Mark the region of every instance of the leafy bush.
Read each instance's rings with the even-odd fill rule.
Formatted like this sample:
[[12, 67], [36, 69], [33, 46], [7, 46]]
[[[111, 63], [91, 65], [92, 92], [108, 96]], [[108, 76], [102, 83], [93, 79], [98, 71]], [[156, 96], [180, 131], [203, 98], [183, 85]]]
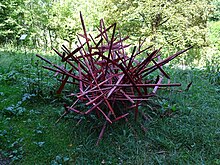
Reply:
[[2, 83], [11, 84], [9, 85], [14, 84], [17, 82], [19, 75], [20, 74], [16, 71], [14, 70], [10, 71], [8, 73], [4, 73], [0, 74], [0, 82]]
[[220, 19], [220, 1], [218, 0], [213, 0], [211, 4], [212, 4], [214, 8], [213, 12], [210, 16], [210, 20], [213, 21], [219, 21]]
[[[6, 164], [10, 164], [15, 161], [22, 159], [24, 153], [22, 145], [23, 141], [23, 138], [18, 138], [15, 132], [15, 129], [14, 131], [12, 127], [11, 129], [7, 130], [0, 130], [0, 137], [1, 141], [0, 141], [1, 146], [0, 150], [2, 159], [6, 159], [4, 161], [8, 163]], [[2, 161], [1, 159], [0, 161]]]

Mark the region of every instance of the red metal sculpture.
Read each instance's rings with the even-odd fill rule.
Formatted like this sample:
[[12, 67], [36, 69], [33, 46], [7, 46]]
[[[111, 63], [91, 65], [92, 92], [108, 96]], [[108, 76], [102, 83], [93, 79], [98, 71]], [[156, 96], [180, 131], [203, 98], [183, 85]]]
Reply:
[[[52, 63], [48, 60], [39, 55], [36, 55], [53, 67], [43, 66], [44, 68], [63, 75], [62, 82], [56, 94], [60, 94], [67, 83], [79, 86], [79, 93], [71, 93], [67, 96], [73, 97], [74, 103], [71, 105], [65, 105], [65, 112], [63, 116], [71, 111], [79, 114], [86, 115], [93, 113], [100, 117], [102, 115], [105, 120], [97, 144], [102, 137], [107, 123], [111, 124], [121, 119], [126, 118], [132, 111], [130, 110], [134, 108], [135, 118], [136, 121], [138, 114], [138, 108], [143, 101], [147, 101], [151, 97], [155, 96], [157, 90], [163, 87], [179, 86], [182, 84], [176, 83], [163, 83], [164, 78], [170, 79], [170, 76], [163, 70], [162, 66], [181, 54], [187, 51], [190, 47], [185, 50], [176, 53], [163, 60], [161, 58], [160, 49], [152, 51], [151, 53], [145, 52], [152, 47], [141, 49], [144, 42], [140, 40], [138, 47], [134, 47], [132, 54], [128, 55], [125, 50], [125, 49], [131, 45], [125, 45], [124, 43], [129, 37], [121, 38], [120, 33], [116, 36], [116, 23], [106, 28], [103, 20], [100, 21], [99, 34], [94, 38], [89, 34], [87, 33], [81, 13], [80, 14], [81, 21], [84, 33], [77, 36], [79, 43], [76, 49], [72, 51], [68, 50], [65, 46], [62, 46], [64, 53], [61, 53], [54, 49], [54, 50], [60, 57], [63, 63], [65, 63], [65, 68]], [[161, 74], [157, 77], [156, 82], [148, 79], [148, 75], [156, 70], [159, 70]], [[78, 102], [84, 102], [88, 109], [77, 109], [76, 106]], [[136, 56], [145, 53], [146, 58], [141, 61], [135, 60]], [[85, 43], [82, 43], [80, 38], [84, 39]], [[112, 33], [110, 36], [109, 34], [112, 29]], [[120, 107], [115, 105], [120, 104]]]

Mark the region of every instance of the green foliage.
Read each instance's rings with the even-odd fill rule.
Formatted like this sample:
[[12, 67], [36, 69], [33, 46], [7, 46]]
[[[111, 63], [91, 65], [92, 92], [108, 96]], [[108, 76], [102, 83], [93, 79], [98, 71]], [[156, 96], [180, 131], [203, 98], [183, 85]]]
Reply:
[[[220, 21], [216, 21], [218, 22], [209, 22], [209, 38], [211, 45], [211, 46], [215, 52], [217, 50], [215, 49], [220, 50]], [[214, 53], [217, 54], [217, 52]]]
[[211, 11], [211, 7], [207, 0], [203, 0], [189, 1], [185, 0], [171, 1], [150, 0], [134, 1], [125, 1], [123, 0], [119, 1], [111, 0], [106, 6], [108, 13], [109, 13], [107, 18], [110, 22], [115, 21], [119, 22], [123, 32], [131, 35], [136, 38], [140, 36], [147, 37], [149, 44], [156, 44], [157, 47], [162, 45], [166, 47], [182, 48], [191, 45], [196, 45], [200, 47], [207, 44], [206, 41], [206, 37], [207, 29], [206, 29], [208, 17]]
[[71, 0], [62, 1], [36, 0], [12, 0], [0, 3], [0, 16], [2, 16], [0, 19], [1, 22], [0, 27], [2, 27], [0, 33], [1, 40], [0, 41], [1, 44], [12, 41], [16, 44], [18, 44], [20, 36], [23, 34], [28, 34], [27, 38], [20, 44], [24, 44], [30, 47], [34, 48], [38, 47], [46, 49], [57, 46], [59, 44], [67, 43], [69, 47], [72, 47], [72, 44], [76, 38], [76, 34], [80, 31], [80, 26], [79, 13], [81, 10], [86, 17], [85, 22], [90, 25], [89, 29], [93, 30], [103, 15], [96, 11], [101, 11], [102, 5], [102, 0], [98, 1], [93, 0], [89, 1], [72, 2]]
[[220, 19], [220, 1], [218, 0], [214, 0], [210, 3], [213, 5], [214, 10], [212, 14], [210, 16], [210, 20], [213, 21], [219, 21]]
[[[19, 137], [15, 134], [17, 133], [15, 129], [14, 131], [13, 128], [8, 129], [0, 130], [0, 142], [1, 146], [0, 151], [1, 152], [0, 159], [1, 164], [2, 162], [1, 158], [3, 158], [5, 163], [7, 164], [11, 163], [10, 164], [14, 162], [22, 159], [23, 157], [24, 151], [22, 146], [23, 140], [23, 138], [17, 138]], [[8, 150], [8, 152], [5, 151]]]
[[12, 105], [4, 109], [3, 110], [3, 115], [5, 115], [9, 117], [14, 116], [19, 116], [23, 115], [26, 110], [25, 108], [21, 106], [22, 102], [21, 101], [16, 104], [17, 105]]
[[51, 165], [56, 165], [63, 164], [67, 164], [70, 159], [70, 158], [65, 156], [63, 157], [59, 155], [57, 155], [54, 160], [51, 161]]
[[[80, 2], [68, 0], [51, 1], [47, 0], [44, 1], [40, 0], [11, 0], [6, 2], [1, 2], [0, 9], [0, 15], [2, 15], [1, 25], [0, 37], [2, 34], [2, 39], [0, 43], [4, 43], [8, 41], [12, 41], [16, 43], [21, 35], [24, 34], [28, 34], [27, 39], [19, 44], [25, 44], [33, 48], [36, 47], [46, 49], [53, 47], [58, 47], [58, 44], [65, 44], [69, 47], [72, 48], [76, 39], [76, 35], [81, 29], [79, 16], [79, 12], [82, 11], [86, 25], [90, 32], [93, 32], [98, 24], [100, 19], [104, 18], [109, 24], [117, 22], [123, 35], [129, 35], [132, 41], [137, 41], [141, 35], [142, 38], [147, 38], [147, 45], [153, 44], [157, 47], [162, 45], [166, 51], [178, 49], [192, 45], [199, 47], [207, 45], [207, 24], [208, 18], [213, 9], [213, 5], [209, 4], [210, 0], [197, 0], [193, 1], [183, 0], [168, 1], [152, 0], [134, 0], [122, 0], [118, 1], [114, 0], [109, 1], [103, 0], [85, 0]], [[15, 37], [17, 41], [15, 42]]]
[[17, 77], [18, 79], [19, 73], [17, 72], [12, 70], [12, 71], [9, 72], [4, 74], [0, 74], [0, 81], [1, 83], [12, 84], [16, 83]]
[[[163, 45], [163, 54], [167, 55], [171, 52], [186, 48], [190, 45], [194, 46], [193, 50], [187, 54], [189, 55], [181, 58], [178, 62], [185, 61], [185, 64], [190, 64], [199, 65], [194, 62], [206, 59], [205, 51], [206, 47], [210, 45], [208, 28], [207, 24], [209, 20], [217, 20], [219, 4], [219, 0], [174, 0], [170, 1], [150, 0], [122, 0], [118, 1], [114, 0], [91, 0], [89, 1], [85, 0], [78, 2], [77, 1], [65, 0], [52, 1], [48, 0], [9, 0], [0, 2], [0, 45], [6, 44], [6, 49], [9, 49], [11, 43], [16, 45], [18, 49], [23, 46], [31, 50], [36, 48], [47, 51], [54, 47], [58, 49], [63, 43], [72, 50], [75, 46], [76, 38], [76, 34], [82, 33], [81, 24], [79, 17], [79, 12], [82, 12], [87, 30], [91, 33], [96, 33], [95, 31], [100, 19], [104, 18], [107, 23], [106, 27], [111, 24], [117, 22], [117, 27], [121, 29], [122, 37], [129, 35], [133, 44], [137, 45], [139, 38], [146, 39], [146, 45], [153, 45], [157, 48]], [[22, 34], [27, 34], [26, 39], [21, 41], [19, 39]]]
[[207, 49], [206, 53], [207, 53], [206, 57], [205, 62], [206, 67], [205, 68], [207, 76], [209, 79], [211, 83], [218, 85], [220, 84], [220, 21], [215, 22], [213, 21], [211, 22], [209, 22], [209, 34], [210, 46], [209, 48], [205, 48]]
[[207, 60], [206, 65], [207, 65], [206, 69], [207, 75], [208, 76], [211, 83], [213, 84], [220, 85], [220, 61], [219, 63], [220, 59], [220, 54], [217, 55], [219, 56], [213, 57], [211, 60]]
[[25, 3], [21, 0], [9, 0], [7, 1], [1, 1], [0, 4], [0, 43], [8, 42], [9, 41], [14, 39], [19, 36], [19, 34], [23, 31], [22, 24], [24, 23], [23, 20], [23, 14], [22, 5]]

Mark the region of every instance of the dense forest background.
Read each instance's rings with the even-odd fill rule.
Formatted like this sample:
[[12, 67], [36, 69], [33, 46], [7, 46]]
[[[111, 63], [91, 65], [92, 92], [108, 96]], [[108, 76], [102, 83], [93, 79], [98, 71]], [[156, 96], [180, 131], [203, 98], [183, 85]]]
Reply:
[[[96, 28], [99, 24], [99, 20], [103, 18], [106, 22], [106, 26], [116, 22], [118, 27], [124, 36], [130, 35], [130, 41], [134, 44], [138, 43], [139, 38], [146, 39], [146, 45], [155, 45], [155, 47], [163, 47], [165, 54], [193, 45], [194, 47], [190, 53], [194, 55], [187, 59], [190, 63], [207, 59], [217, 53], [213, 50], [218, 50], [220, 44], [218, 40], [214, 40], [219, 34], [219, 30], [218, 25], [211, 29], [215, 31], [212, 35], [217, 34], [213, 37], [210, 35], [210, 22], [218, 22], [220, 18], [220, 0], [213, 0], [140, 0], [85, 0], [81, 1], [63, 0], [8, 0], [0, 2], [0, 43], [1, 47], [8, 47], [11, 45], [18, 47], [25, 46], [31, 49], [35, 49], [39, 48], [45, 50], [49, 50], [53, 47], [59, 47], [60, 44], [66, 44], [69, 48], [73, 47], [76, 40], [76, 34], [81, 33], [81, 26], [78, 12], [82, 11], [88, 31], [95, 34]], [[21, 35], [27, 35], [26, 40], [21, 40]]]

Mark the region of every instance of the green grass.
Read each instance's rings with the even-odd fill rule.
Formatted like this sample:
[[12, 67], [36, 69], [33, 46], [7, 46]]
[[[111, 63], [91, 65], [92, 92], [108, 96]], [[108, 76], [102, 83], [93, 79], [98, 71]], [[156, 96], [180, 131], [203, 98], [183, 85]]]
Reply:
[[[14, 53], [0, 52], [0, 117], [1, 121], [0, 126], [0, 146], [1, 156], [7, 159], [10, 158], [13, 164], [19, 165], [42, 164], [106, 164], [176, 164], [212, 164], [216, 165], [220, 164], [220, 86], [211, 84], [205, 71], [193, 69], [189, 70], [173, 69], [168, 69], [174, 82], [180, 82], [184, 85], [177, 89], [184, 89], [192, 80], [193, 84], [189, 91], [178, 92], [176, 88], [168, 91], [161, 91], [157, 107], [153, 111], [149, 110], [147, 106], [143, 106], [141, 110], [152, 117], [150, 121], [145, 121], [140, 118], [136, 123], [131, 116], [128, 123], [121, 121], [107, 127], [103, 138], [98, 146], [95, 145], [101, 128], [95, 127], [101, 123], [96, 120], [87, 120], [83, 119], [81, 123], [77, 125], [78, 116], [71, 114], [60, 120], [59, 124], [54, 124], [64, 110], [62, 106], [64, 100], [50, 94], [56, 88], [56, 84], [49, 73], [40, 69], [36, 64], [36, 59], [33, 54]], [[148, 131], [144, 132], [140, 128], [142, 124]], [[164, 115], [168, 112], [172, 111], [172, 107], [176, 107], [170, 115]], [[29, 98], [26, 94], [36, 94]], [[5, 110], [9, 107], [13, 107], [9, 111]]]

